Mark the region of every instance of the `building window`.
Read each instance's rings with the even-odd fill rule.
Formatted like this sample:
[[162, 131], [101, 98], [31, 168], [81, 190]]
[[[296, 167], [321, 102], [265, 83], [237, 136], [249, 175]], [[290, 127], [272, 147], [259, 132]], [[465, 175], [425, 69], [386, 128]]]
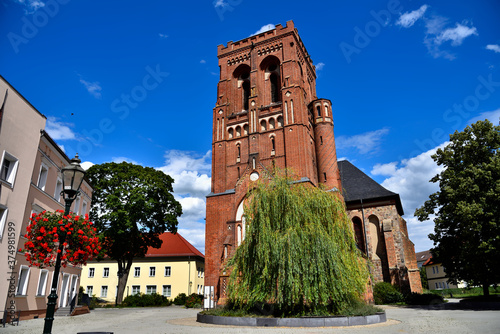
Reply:
[[104, 268], [103, 271], [103, 277], [109, 277], [109, 268]]
[[101, 289], [101, 297], [103, 298], [107, 298], [108, 288], [108, 286], [102, 286]]
[[45, 191], [45, 188], [48, 174], [49, 168], [48, 166], [43, 163], [42, 162], [40, 169], [40, 171], [37, 186], [38, 184], [38, 188]]
[[87, 293], [89, 297], [92, 297], [93, 295], [93, 286], [87, 286]]
[[139, 295], [140, 293], [140, 286], [138, 285], [133, 285], [132, 288], [132, 295]]
[[[276, 73], [272, 73], [270, 76], [271, 92], [271, 101], [272, 103], [279, 102], [280, 100], [280, 93], [279, 91], [280, 87], [279, 82], [279, 78], [277, 74]], [[269, 70], [271, 70], [271, 66], [277, 66], [275, 65], [271, 65], [269, 68]]]
[[146, 294], [155, 294], [156, 292], [156, 285], [147, 285], [146, 288]]
[[134, 270], [134, 277], [140, 277], [140, 267], [135, 267]]
[[320, 106], [315, 107], [317, 108], [317, 117], [321, 117], [321, 110]]
[[54, 194], [54, 198], [59, 202], [60, 201], [61, 191], [62, 193], [62, 188], [63, 184], [62, 183], [62, 179], [58, 178], [57, 180]]
[[440, 267], [436, 266], [436, 273], [439, 273], [439, 268]]
[[95, 273], [95, 268], [89, 268], [88, 278], [89, 276], [89, 278], [93, 278]]
[[43, 296], [45, 295], [47, 279], [48, 275], [48, 271], [46, 270], [42, 270], [40, 271], [39, 284], [38, 282], [37, 296]]
[[[245, 80], [242, 85], [243, 91], [243, 109], [248, 111], [249, 107], [250, 87], [250, 82], [249, 80]], [[248, 73], [244, 73], [246, 74], [242, 75], [242, 79], [245, 76], [247, 79], [249, 75]]]
[[5, 206], [0, 204], [0, 239], [2, 239], [4, 229], [7, 219], [8, 212], [8, 208]]
[[74, 207], [73, 212], [77, 214], [78, 215], [80, 211], [80, 197], [77, 197], [74, 202]]
[[16, 295], [26, 295], [28, 282], [29, 276], [29, 267], [22, 265], [21, 266], [18, 279], [17, 291]]
[[271, 143], [272, 149], [271, 154], [273, 155], [275, 152], [275, 138], [273, 137], [271, 137]]
[[233, 128], [229, 128], [228, 132], [229, 138], [229, 139], [233, 138], [234, 134], [234, 132]]
[[171, 285], [163, 285], [163, 296], [168, 297], [172, 296], [171, 295]]
[[166, 266], [165, 269], [165, 276], [170, 277], [171, 275], [171, 268], [170, 266]]
[[433, 265], [432, 270], [434, 275], [436, 272], [435, 271], [435, 267]]
[[87, 212], [87, 206], [88, 206], [87, 202], [83, 201], [81, 213], [81, 215], [85, 215]]
[[0, 179], [1, 179], [11, 184], [15, 183], [14, 182], [17, 169], [18, 165], [18, 159], [8, 153], [4, 151], [3, 157], [2, 159], [2, 163], [0, 167]]
[[438, 289], [438, 283], [436, 281], [435, 286], [435, 288]]
[[149, 271], [149, 275], [150, 277], [154, 277], [155, 275], [155, 267], [150, 267]]

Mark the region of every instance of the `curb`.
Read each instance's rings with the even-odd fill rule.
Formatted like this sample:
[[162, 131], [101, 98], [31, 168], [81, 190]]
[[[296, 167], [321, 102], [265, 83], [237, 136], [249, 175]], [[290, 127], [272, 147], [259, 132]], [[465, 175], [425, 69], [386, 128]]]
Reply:
[[233, 317], [206, 315], [199, 313], [197, 315], [197, 322], [218, 325], [245, 326], [281, 327], [329, 327], [348, 326], [369, 325], [388, 321], [387, 320], [385, 311], [374, 315], [364, 316], [342, 317], [344, 316], [320, 317], [288, 318], [262, 318], [240, 317]]

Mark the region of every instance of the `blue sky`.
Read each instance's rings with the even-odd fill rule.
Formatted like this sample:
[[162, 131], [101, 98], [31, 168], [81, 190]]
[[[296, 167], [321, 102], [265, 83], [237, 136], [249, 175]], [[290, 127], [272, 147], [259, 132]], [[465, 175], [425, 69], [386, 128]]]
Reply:
[[497, 125], [500, 117], [500, 3], [495, 0], [461, 1], [273, 1], [223, 0], [177, 2], [152, 1], [0, 0], [0, 73], [41, 112], [48, 117], [47, 130], [71, 157], [77, 151], [86, 165], [124, 160], [158, 168], [173, 176], [175, 194], [183, 206], [184, 214], [180, 220], [179, 232], [204, 253], [205, 196], [210, 190], [212, 109], [215, 105], [218, 74], [217, 45], [244, 38], [292, 19], [317, 69], [317, 96], [332, 100], [338, 156], [349, 160], [387, 188], [401, 195], [411, 238], [420, 252], [433, 246], [426, 236], [434, 230], [432, 221], [420, 223], [412, 215], [437, 188], [427, 181], [440, 171], [430, 157], [436, 148], [445, 144], [449, 134], [476, 120], [488, 118]]

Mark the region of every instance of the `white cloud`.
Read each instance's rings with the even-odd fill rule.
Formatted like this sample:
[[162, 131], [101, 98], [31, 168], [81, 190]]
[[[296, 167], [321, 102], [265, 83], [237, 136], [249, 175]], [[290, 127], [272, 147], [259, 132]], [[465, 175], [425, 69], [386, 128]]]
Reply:
[[321, 62], [315, 65], [317, 71], [320, 71], [324, 68], [325, 64]]
[[102, 95], [101, 93], [102, 89], [100, 85], [99, 82], [90, 82], [83, 79], [80, 79], [80, 83], [82, 83], [90, 94], [94, 96], [95, 98], [99, 99], [103, 96]]
[[496, 53], [500, 53], [500, 45], [496, 44], [489, 44], [491, 45], [487, 45], [486, 48], [487, 50], [491, 50], [495, 52]]
[[86, 170], [87, 170], [95, 164], [89, 161], [84, 161], [86, 162], [83, 162], [80, 164], [83, 169]]
[[61, 122], [57, 120], [58, 119], [54, 117], [50, 116], [47, 119], [45, 130], [54, 140], [70, 140], [75, 139], [75, 134], [70, 127], [74, 126], [73, 124]]
[[467, 26], [468, 23], [464, 21], [463, 24], [455, 23], [455, 27], [451, 28], [444, 28], [448, 23], [449, 19], [439, 16], [434, 16], [431, 18], [426, 19], [426, 35], [424, 39], [424, 42], [430, 54], [435, 58], [442, 57], [451, 60], [455, 59], [456, 55], [447, 50], [443, 50], [442, 47], [445, 42], [450, 42], [451, 46], [455, 47], [461, 45], [466, 38], [474, 35], [478, 36], [477, 28], [471, 26]]
[[160, 33], [158, 34], [160, 38], [164, 39], [169, 37], [169, 36], [165, 34]]
[[393, 175], [396, 171], [397, 162], [390, 162], [392, 163], [380, 164], [376, 164], [373, 168], [371, 172], [372, 175]]
[[429, 182], [430, 179], [442, 171], [442, 167], [437, 165], [431, 157], [435, 153], [438, 148], [442, 148], [449, 143], [445, 142], [439, 146], [410, 159], [404, 160], [399, 163], [401, 167], [397, 167], [398, 163], [394, 162], [386, 165], [394, 164], [392, 166], [383, 168], [379, 165], [374, 167], [375, 172], [382, 170], [390, 176], [381, 183], [387, 189], [400, 195], [405, 213], [404, 217], [407, 222], [410, 239], [415, 243], [417, 252], [431, 248], [433, 243], [427, 238], [428, 234], [433, 232], [434, 223], [431, 219], [424, 222], [419, 222], [414, 216], [415, 210], [420, 207], [429, 199], [429, 195], [439, 190], [438, 184]]
[[173, 185], [175, 198], [181, 203], [183, 209], [183, 213], [179, 220], [178, 232], [204, 254], [205, 249], [205, 219], [206, 204], [205, 197], [209, 194], [211, 186], [211, 180], [210, 176], [211, 166], [211, 150], [203, 155], [192, 152], [173, 150], [165, 152], [165, 157], [166, 161], [165, 166], [158, 168], [172, 177], [175, 181]]
[[215, 8], [220, 7], [224, 7], [228, 5], [224, 0], [217, 0], [213, 1], [213, 4]]
[[470, 36], [474, 35], [478, 35], [476, 27], [468, 27], [458, 23], [457, 22], [455, 27], [446, 29], [439, 34], [436, 38], [436, 43], [439, 45], [447, 41], [451, 41], [451, 46], [456, 46], [461, 45], [464, 39]]
[[423, 16], [426, 11], [428, 7], [428, 5], [422, 5], [420, 8], [411, 12], [407, 12], [401, 15], [397, 21], [395, 25], [399, 25], [405, 28], [408, 28], [414, 25], [415, 22]]
[[494, 125], [498, 125], [499, 124], [500, 116], [500, 107], [499, 109], [492, 111], [481, 113], [480, 115], [469, 120], [468, 125], [475, 123], [480, 120], [486, 120], [486, 119], [493, 123]]
[[46, 4], [42, 1], [36, 0], [14, 0], [18, 3], [24, 6], [25, 13], [28, 14], [32, 14], [38, 10], [40, 8], [44, 7], [45, 5]]
[[130, 163], [137, 165], [142, 165], [142, 164], [132, 159], [125, 157], [112, 157], [112, 162], [117, 163], [125, 162]]
[[205, 64], [207, 62], [203, 59], [201, 60], [200, 61], [201, 64]]
[[262, 26], [259, 30], [252, 34], [251, 36], [257, 35], [267, 31], [275, 29], [275, 25], [273, 24], [269, 24]]
[[360, 154], [375, 153], [380, 149], [381, 143], [383, 136], [389, 132], [389, 128], [384, 128], [375, 131], [367, 132], [362, 134], [349, 137], [345, 136], [339, 136], [336, 140], [336, 145], [339, 150], [345, 150], [349, 148], [356, 148]]

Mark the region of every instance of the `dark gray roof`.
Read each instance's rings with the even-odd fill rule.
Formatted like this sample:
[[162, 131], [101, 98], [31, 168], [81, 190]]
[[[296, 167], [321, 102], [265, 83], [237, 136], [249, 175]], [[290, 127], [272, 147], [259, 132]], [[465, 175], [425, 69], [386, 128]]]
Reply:
[[396, 206], [400, 215], [404, 215], [400, 199], [399, 194], [393, 192], [388, 190], [375, 181], [347, 160], [342, 161], [338, 161], [338, 166], [339, 168], [343, 193], [346, 203], [353, 202], [365, 202], [384, 199], [392, 199], [396, 200]]

